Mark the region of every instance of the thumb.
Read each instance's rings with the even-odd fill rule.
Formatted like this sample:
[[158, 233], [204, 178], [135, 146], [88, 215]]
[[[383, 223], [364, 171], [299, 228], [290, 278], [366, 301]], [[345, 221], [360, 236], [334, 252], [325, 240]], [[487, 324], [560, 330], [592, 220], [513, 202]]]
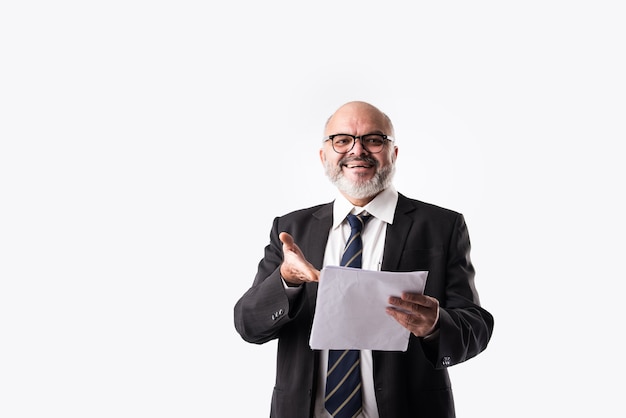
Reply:
[[279, 238], [283, 244], [285, 246], [289, 249], [293, 248], [294, 242], [293, 237], [289, 234], [285, 232], [282, 232], [279, 234]]

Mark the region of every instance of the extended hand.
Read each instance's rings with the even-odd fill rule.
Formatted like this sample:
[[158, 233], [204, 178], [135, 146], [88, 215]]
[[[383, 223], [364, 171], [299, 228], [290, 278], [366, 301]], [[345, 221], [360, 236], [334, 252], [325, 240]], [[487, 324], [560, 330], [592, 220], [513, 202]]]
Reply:
[[315, 268], [312, 264], [307, 261], [299, 247], [295, 243], [292, 236], [285, 232], [280, 232], [279, 238], [283, 244], [283, 262], [280, 268], [281, 275], [286, 282], [297, 285], [307, 282], [319, 282], [320, 271]]
[[437, 299], [429, 296], [419, 294], [404, 292], [401, 298], [392, 296], [388, 300], [392, 307], [387, 307], [387, 313], [396, 319], [396, 321], [406, 328], [416, 336], [421, 337], [431, 334], [436, 328], [439, 317], [439, 303]]

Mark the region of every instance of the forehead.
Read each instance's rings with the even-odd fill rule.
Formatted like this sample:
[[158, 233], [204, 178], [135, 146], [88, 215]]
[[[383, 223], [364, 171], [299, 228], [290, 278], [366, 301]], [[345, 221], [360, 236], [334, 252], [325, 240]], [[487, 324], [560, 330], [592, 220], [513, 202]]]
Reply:
[[365, 106], [347, 106], [340, 109], [331, 116], [326, 126], [326, 134], [341, 133], [345, 133], [360, 134], [377, 132], [384, 133], [389, 133], [390, 129], [388, 119], [381, 112], [374, 108]]

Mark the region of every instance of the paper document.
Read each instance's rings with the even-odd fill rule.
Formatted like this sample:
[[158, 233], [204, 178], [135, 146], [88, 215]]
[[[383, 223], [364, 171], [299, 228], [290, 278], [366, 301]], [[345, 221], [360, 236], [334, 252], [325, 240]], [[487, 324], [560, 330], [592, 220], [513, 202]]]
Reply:
[[389, 305], [388, 300], [389, 296], [400, 296], [403, 291], [423, 294], [427, 277], [428, 271], [400, 272], [384, 272], [345, 267], [327, 266], [321, 272], [318, 289], [316, 307], [310, 339], [311, 349], [367, 349], [389, 351], [406, 351], [408, 346], [409, 331], [398, 323], [395, 319], [387, 314], [385, 310]]

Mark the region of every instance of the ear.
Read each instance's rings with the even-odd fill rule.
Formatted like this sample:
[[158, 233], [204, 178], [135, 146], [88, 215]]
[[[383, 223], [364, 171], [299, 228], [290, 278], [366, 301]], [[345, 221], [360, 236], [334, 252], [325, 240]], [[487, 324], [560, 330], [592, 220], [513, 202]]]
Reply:
[[319, 155], [321, 163], [324, 165], [324, 164], [326, 160], [325, 150], [322, 147], [319, 151]]

